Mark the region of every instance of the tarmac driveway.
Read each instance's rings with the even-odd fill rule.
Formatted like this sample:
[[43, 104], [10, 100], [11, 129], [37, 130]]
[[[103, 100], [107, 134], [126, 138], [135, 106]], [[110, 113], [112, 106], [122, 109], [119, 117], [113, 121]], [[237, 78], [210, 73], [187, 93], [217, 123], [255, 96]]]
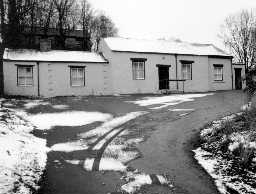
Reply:
[[[27, 106], [26, 111], [32, 115], [58, 113], [65, 111], [96, 111], [102, 113], [104, 117], [88, 124], [73, 126], [55, 126], [47, 130], [36, 130], [34, 134], [47, 139], [47, 143], [51, 150], [48, 154], [47, 165], [39, 193], [46, 194], [89, 194], [120, 193], [125, 191], [121, 189], [124, 184], [127, 192], [131, 188], [137, 188], [129, 191], [138, 193], [161, 194], [169, 193], [180, 194], [211, 194], [218, 193], [213, 181], [209, 176], [196, 162], [191, 151], [197, 144], [198, 133], [205, 124], [215, 119], [238, 111], [245, 102], [246, 96], [240, 91], [226, 91], [212, 94], [207, 94], [194, 98], [183, 98], [169, 102], [154, 102], [155, 98], [165, 99], [165, 96], [153, 96], [153, 104], [148, 103], [146, 96], [88, 97], [60, 97], [41, 101], [35, 106]], [[28, 101], [20, 101], [12, 108], [25, 108]], [[135, 185], [139, 182], [146, 184]], [[108, 118], [109, 114], [113, 118]]]

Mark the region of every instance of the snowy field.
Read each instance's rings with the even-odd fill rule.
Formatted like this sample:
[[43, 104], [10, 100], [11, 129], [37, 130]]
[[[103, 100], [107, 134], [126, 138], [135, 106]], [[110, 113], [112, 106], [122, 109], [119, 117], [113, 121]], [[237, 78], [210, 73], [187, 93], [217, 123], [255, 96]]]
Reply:
[[41, 176], [45, 167], [47, 158], [46, 154], [47, 154], [46, 140], [38, 138], [29, 133], [35, 128], [18, 116], [15, 111], [5, 108], [0, 108], [0, 193], [7, 194], [15, 193], [20, 194], [29, 194], [36, 191], [39, 187], [38, 185]]
[[[246, 148], [256, 149], [256, 143], [249, 138], [255, 131], [243, 131], [241, 132], [234, 132], [230, 134], [222, 136], [220, 140], [209, 143], [204, 143], [198, 148], [194, 150], [195, 158], [198, 162], [211, 176], [215, 181], [215, 183], [220, 193], [225, 194], [231, 194], [235, 193], [244, 194], [251, 194], [256, 193], [256, 173], [254, 169], [256, 162], [256, 158], [252, 159], [254, 163], [252, 168], [248, 166], [242, 169], [238, 161], [235, 161], [227, 155], [232, 155], [236, 149], [239, 149], [241, 145]], [[200, 135], [203, 140], [207, 141], [214, 137], [214, 135], [223, 123], [232, 121], [238, 116], [243, 114], [239, 113], [222, 118], [221, 120], [213, 121], [210, 126], [202, 130]], [[209, 151], [212, 149], [215, 149], [221, 145], [221, 142], [227, 142], [227, 152], [218, 151], [217, 153]], [[243, 111], [246, 108], [242, 107]]]

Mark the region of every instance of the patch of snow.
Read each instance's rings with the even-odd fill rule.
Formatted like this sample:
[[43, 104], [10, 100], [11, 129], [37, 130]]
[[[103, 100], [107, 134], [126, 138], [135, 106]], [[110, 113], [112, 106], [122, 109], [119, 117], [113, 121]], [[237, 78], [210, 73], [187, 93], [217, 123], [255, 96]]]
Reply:
[[170, 185], [168, 186], [173, 187], [170, 183], [171, 182], [167, 180], [164, 176], [160, 175], [156, 175], [159, 181], [162, 185]]
[[80, 160], [65, 160], [66, 162], [70, 164], [77, 165], [80, 163]]
[[0, 193], [11, 194], [15, 186], [16, 191], [15, 193], [29, 194], [32, 193], [32, 190], [36, 190], [39, 188], [38, 183], [45, 167], [47, 158], [47, 153], [46, 140], [36, 137], [29, 133], [34, 129], [34, 128], [15, 114], [17, 113], [6, 108], [2, 109], [2, 107], [0, 110], [7, 119], [0, 121]]
[[25, 108], [27, 109], [31, 109], [41, 105], [44, 106], [50, 105], [50, 103], [49, 102], [45, 102], [41, 100], [32, 100], [30, 101], [25, 104], [24, 105]]
[[96, 128], [85, 133], [81, 133], [79, 136], [82, 138], [87, 138], [95, 136], [101, 136], [115, 128], [133, 119], [134, 119], [139, 116], [146, 114], [148, 112], [142, 111], [138, 111], [140, 112], [135, 112], [127, 113], [126, 115], [114, 118], [113, 119], [108, 121], [104, 123], [100, 126]]
[[51, 106], [55, 109], [64, 110], [69, 108], [69, 106], [67, 105], [63, 105], [59, 104], [61, 105], [53, 105]]
[[115, 159], [123, 163], [124, 164], [138, 157], [139, 155], [138, 151], [132, 151], [124, 150], [128, 147], [126, 145], [122, 144], [123, 145], [118, 145], [110, 143], [112, 144], [108, 145], [103, 154], [103, 157], [110, 157]]
[[211, 158], [212, 154], [200, 148], [198, 148], [195, 150], [192, 151], [195, 153], [195, 158], [198, 162], [207, 172], [214, 180], [217, 187], [220, 193], [225, 194], [227, 193], [225, 185], [223, 182], [223, 177], [216, 172], [215, 168], [218, 163], [218, 161], [212, 157]]
[[198, 98], [203, 97], [210, 95], [214, 95], [214, 93], [208, 93], [204, 94], [192, 94], [176, 95], [172, 95], [157, 97], [146, 97], [140, 100], [132, 101], [127, 101], [136, 104], [140, 106], [147, 106], [158, 105], [162, 105], [160, 106], [159, 106], [151, 108], [149, 109], [159, 109], [164, 108], [170, 106], [176, 105], [185, 102], [194, 101], [194, 98]]
[[4, 55], [3, 57], [4, 59], [13, 60], [37, 61], [56, 61], [79, 62], [79, 63], [84, 62], [91, 62], [106, 63], [107, 61], [99, 54], [95, 52], [78, 51], [52, 50], [45, 52], [43, 52], [31, 49], [5, 49]]
[[128, 193], [133, 193], [138, 190], [141, 186], [146, 185], [151, 185], [152, 183], [152, 181], [149, 175], [145, 174], [132, 174], [127, 178], [134, 180], [133, 181], [129, 182], [128, 183], [123, 185], [123, 186], [120, 188], [124, 191]]
[[190, 113], [185, 113], [179, 114], [180, 117], [185, 116], [191, 113], [189, 112]]
[[123, 129], [121, 128], [117, 128], [119, 129], [115, 129], [108, 134], [106, 134], [108, 135], [104, 138], [93, 147], [93, 150], [100, 150], [107, 141], [108, 141], [118, 133], [121, 132], [119, 131]]
[[242, 106], [241, 109], [243, 111], [247, 111], [251, 110], [252, 106], [252, 102], [248, 102], [248, 103]]
[[99, 170], [102, 171], [118, 171], [122, 172], [126, 170], [126, 166], [121, 162], [113, 158], [101, 158], [99, 166]]
[[194, 111], [196, 109], [169, 109], [169, 111], [177, 112], [184, 111]]
[[104, 39], [104, 40], [108, 46], [111, 50], [120, 51], [126, 51], [124, 52], [130, 51], [139, 52], [146, 53], [144, 52], [155, 53], [165, 53], [176, 54], [174, 53], [181, 54], [187, 54], [192, 55], [190, 54], [199, 55], [208, 55], [227, 56], [231, 56], [224, 51], [211, 44], [207, 44], [191, 43], [183, 41], [171, 40], [151, 40], [139, 39], [131, 38], [113, 37], [109, 37]]
[[89, 158], [85, 159], [83, 166], [85, 170], [90, 171], [92, 170], [94, 161], [94, 158]]
[[97, 112], [92, 112], [76, 111], [72, 111], [70, 112], [50, 113], [44, 113], [33, 115], [27, 115], [26, 118], [29, 121], [39, 129], [42, 130], [46, 130], [50, 129], [55, 126], [80, 126], [89, 124], [98, 121], [104, 122], [108, 120], [112, 119], [112, 116], [109, 114]]
[[69, 142], [55, 144], [52, 146], [50, 148], [51, 151], [68, 152], [78, 151], [80, 150], [84, 150], [88, 149], [88, 147], [87, 142], [80, 140], [77, 141]]
[[209, 152], [206, 151], [201, 148], [197, 148], [197, 149], [192, 151], [195, 153], [195, 157], [198, 162], [208, 173], [215, 181], [215, 183], [220, 193], [225, 194], [229, 194], [229, 192], [227, 192], [227, 187], [231, 188], [236, 191], [240, 194], [256, 193], [256, 188], [254, 188], [254, 182], [256, 175], [255, 173], [247, 170], [246, 171], [245, 173], [247, 177], [246, 178], [250, 177], [251, 180], [245, 181], [247, 180], [242, 180], [246, 177], [239, 179], [239, 175], [233, 174], [235, 173], [227, 174], [226, 175], [226, 171], [230, 171], [230, 163], [223, 158], [219, 156], [214, 156]]
[[237, 116], [243, 114], [241, 113], [235, 113], [237, 114], [232, 114], [224, 117], [218, 120], [213, 121], [210, 126], [202, 130], [201, 129], [200, 136], [202, 137], [206, 137], [208, 135], [212, 134], [215, 130], [219, 128], [223, 122], [230, 121], [231, 121]]
[[232, 142], [234, 143], [230, 143], [230, 146], [229, 144], [228, 149], [232, 152], [239, 147], [240, 143], [241, 142]]
[[126, 142], [126, 144], [138, 144], [144, 141], [144, 138], [131, 138], [133, 139], [128, 139]]

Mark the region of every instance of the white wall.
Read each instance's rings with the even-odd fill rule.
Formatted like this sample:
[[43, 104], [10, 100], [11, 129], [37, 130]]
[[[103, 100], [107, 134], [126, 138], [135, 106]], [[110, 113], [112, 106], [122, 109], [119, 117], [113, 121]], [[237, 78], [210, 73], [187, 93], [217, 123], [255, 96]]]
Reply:
[[186, 80], [184, 84], [185, 87], [184, 88], [185, 92], [205, 92], [209, 90], [208, 79], [209, 75], [208, 70], [208, 57], [206, 56], [194, 56], [182, 55], [178, 55], [177, 60], [178, 58], [178, 79], [182, 79], [182, 69], [181, 71], [182, 65], [180, 61], [181, 60], [193, 61], [192, 66], [192, 80]]
[[[38, 95], [37, 78], [37, 64], [34, 62], [5, 62], [4, 60], [3, 64], [4, 80], [4, 93], [7, 95], [12, 95], [31, 96], [36, 96]], [[18, 86], [17, 83], [17, 65], [33, 65], [33, 86]]]
[[[104, 95], [109, 93], [107, 85], [108, 85], [106, 72], [108, 71], [108, 64], [98, 63], [53, 63], [39, 62], [39, 70], [40, 96], [47, 97], [59, 96], [80, 95]], [[37, 75], [37, 67], [36, 63], [26, 62], [18, 63], [12, 62], [4, 62], [4, 82], [5, 94], [9, 95], [38, 96]], [[34, 65], [33, 72], [34, 81], [34, 85], [30, 87], [25, 87], [17, 86], [17, 68], [15, 64], [28, 65]], [[70, 84], [70, 66], [85, 66], [85, 86], [77, 87], [72, 87]]]
[[[211, 58], [209, 58], [209, 73], [210, 71], [209, 78], [210, 89], [211, 91], [224, 90], [232, 90], [232, 75], [231, 66], [232, 64], [231, 59], [212, 58]], [[223, 66], [223, 81], [214, 81], [214, 64], [222, 64]]]

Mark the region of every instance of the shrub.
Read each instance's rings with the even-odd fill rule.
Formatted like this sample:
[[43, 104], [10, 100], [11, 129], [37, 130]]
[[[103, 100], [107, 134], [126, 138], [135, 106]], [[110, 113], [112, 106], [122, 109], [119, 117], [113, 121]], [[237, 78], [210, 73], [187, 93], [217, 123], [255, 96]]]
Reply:
[[242, 167], [247, 167], [251, 165], [252, 163], [252, 159], [253, 161], [255, 149], [253, 148], [248, 147], [246, 146], [242, 143], [240, 143], [238, 147], [233, 150], [232, 154], [238, 158], [239, 160], [240, 165], [244, 166]]

